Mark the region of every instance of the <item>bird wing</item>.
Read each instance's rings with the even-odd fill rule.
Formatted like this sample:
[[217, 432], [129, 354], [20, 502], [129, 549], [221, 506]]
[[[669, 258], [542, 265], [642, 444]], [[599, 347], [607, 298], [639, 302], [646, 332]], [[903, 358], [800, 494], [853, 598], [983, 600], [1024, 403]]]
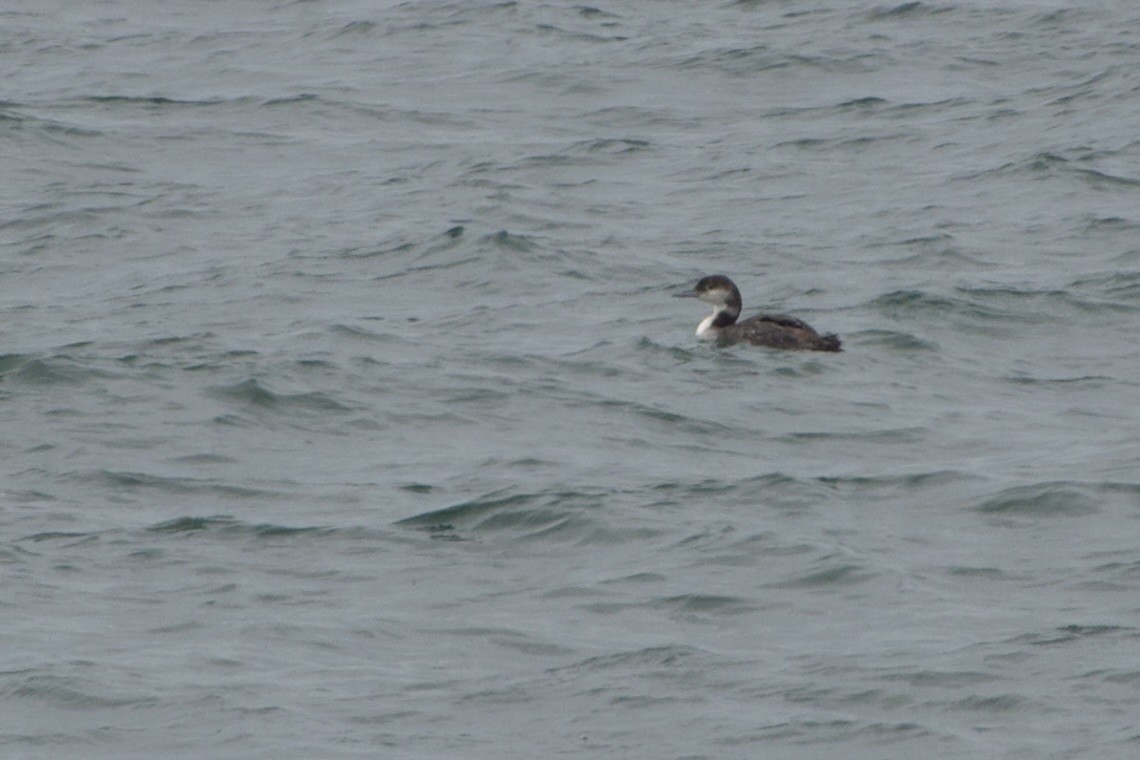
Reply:
[[784, 328], [796, 330], [801, 330], [811, 335], [816, 335], [818, 334], [811, 326], [799, 319], [785, 314], [761, 314], [754, 318], [762, 322], [769, 322]]

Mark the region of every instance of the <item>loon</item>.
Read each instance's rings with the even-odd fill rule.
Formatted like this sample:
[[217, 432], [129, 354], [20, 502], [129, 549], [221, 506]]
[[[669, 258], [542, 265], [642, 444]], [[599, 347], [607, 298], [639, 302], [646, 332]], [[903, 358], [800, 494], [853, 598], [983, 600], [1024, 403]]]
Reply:
[[698, 337], [714, 339], [729, 343], [742, 342], [774, 348], [791, 350], [842, 351], [840, 338], [833, 334], [821, 335], [800, 319], [782, 314], [762, 314], [737, 322], [742, 303], [740, 293], [733, 281], [723, 275], [711, 275], [701, 278], [692, 290], [676, 293], [675, 297], [695, 297], [713, 306], [713, 313], [699, 323], [696, 333]]

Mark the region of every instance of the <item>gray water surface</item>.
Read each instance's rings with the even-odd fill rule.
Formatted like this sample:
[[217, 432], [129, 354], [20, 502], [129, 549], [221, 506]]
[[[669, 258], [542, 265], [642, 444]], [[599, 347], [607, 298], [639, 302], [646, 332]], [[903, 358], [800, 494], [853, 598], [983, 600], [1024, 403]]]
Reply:
[[[10, 2], [0, 17], [0, 589], [0, 755], [15, 758], [1098, 758], [1133, 758], [1140, 749], [1140, 137], [1140, 13], [1131, 4], [751, 2], [108, 2], [82, 3]], [[792, 313], [845, 340], [842, 355], [709, 346], [693, 335], [704, 308], [669, 296], [713, 271], [736, 279], [747, 309]]]

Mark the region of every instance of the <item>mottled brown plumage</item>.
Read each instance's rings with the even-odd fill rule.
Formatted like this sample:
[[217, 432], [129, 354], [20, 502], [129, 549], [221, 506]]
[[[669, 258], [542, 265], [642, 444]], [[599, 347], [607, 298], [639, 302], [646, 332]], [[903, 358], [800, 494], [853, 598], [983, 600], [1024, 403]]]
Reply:
[[800, 319], [782, 314], [763, 314], [738, 322], [742, 304], [739, 290], [729, 278], [723, 275], [711, 275], [701, 279], [692, 290], [675, 294], [679, 297], [695, 297], [713, 306], [713, 313], [698, 325], [697, 335], [730, 343], [739, 342], [787, 350], [811, 350], [837, 352], [842, 350], [840, 338], [833, 334], [821, 335]]

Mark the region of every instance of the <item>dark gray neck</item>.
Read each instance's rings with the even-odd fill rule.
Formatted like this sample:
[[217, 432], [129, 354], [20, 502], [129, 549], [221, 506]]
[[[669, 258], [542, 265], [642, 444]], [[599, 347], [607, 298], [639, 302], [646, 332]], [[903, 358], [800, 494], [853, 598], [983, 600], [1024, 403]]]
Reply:
[[739, 306], [734, 311], [728, 304], [716, 312], [710, 327], [715, 328], [721, 328], [726, 327], [735, 323], [739, 315]]
[[724, 304], [718, 311], [713, 321], [711, 326], [717, 328], [725, 327], [734, 323], [740, 315], [742, 307], [742, 299], [739, 291], [734, 284]]

